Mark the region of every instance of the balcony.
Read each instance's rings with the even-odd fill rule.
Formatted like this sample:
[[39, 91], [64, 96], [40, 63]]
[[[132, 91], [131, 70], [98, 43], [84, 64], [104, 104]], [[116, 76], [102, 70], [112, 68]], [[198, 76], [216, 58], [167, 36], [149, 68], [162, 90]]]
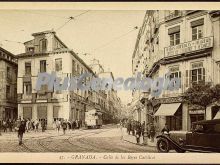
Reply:
[[22, 96], [22, 100], [31, 100], [32, 98], [32, 94], [26, 95], [28, 94], [23, 94]]
[[180, 17], [182, 16], [182, 12], [180, 11], [176, 11], [172, 13], [165, 17], [165, 20], [166, 22]]
[[193, 52], [209, 48], [213, 47], [213, 37], [211, 36], [212, 37], [207, 37], [191, 41], [183, 43], [181, 43], [177, 45], [166, 47], [164, 49], [164, 53], [165, 57], [167, 57], [179, 55], [181, 54]]

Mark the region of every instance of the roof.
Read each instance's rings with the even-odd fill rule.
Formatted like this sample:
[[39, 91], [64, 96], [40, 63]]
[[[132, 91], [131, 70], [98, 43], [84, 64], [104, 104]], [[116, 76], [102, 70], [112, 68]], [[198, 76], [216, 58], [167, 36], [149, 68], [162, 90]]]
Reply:
[[[6, 50], [1, 47], [0, 48], [0, 52], [2, 52], [6, 54], [6, 56], [1, 55], [0, 58], [2, 60], [4, 60], [13, 64], [17, 65], [17, 57], [13, 54], [10, 52]], [[9, 55], [11, 58], [8, 58]]]
[[211, 120], [204, 120], [196, 122], [193, 122], [193, 124], [198, 124], [205, 125], [209, 125], [220, 124], [220, 119], [215, 119]]
[[38, 52], [40, 53], [36, 53], [26, 52], [27, 53], [22, 53], [15, 56], [18, 58], [28, 57], [37, 56], [42, 56], [47, 55], [50, 53], [48, 52], [44, 53]]
[[34, 33], [31, 35], [34, 36], [43, 34], [54, 33], [56, 32], [54, 30], [49, 30], [45, 31]]
[[1, 51], [7, 54], [8, 55], [13, 56], [11, 57], [16, 58], [15, 55], [10, 52], [6, 50], [1, 47], [0, 46], [0, 51]]

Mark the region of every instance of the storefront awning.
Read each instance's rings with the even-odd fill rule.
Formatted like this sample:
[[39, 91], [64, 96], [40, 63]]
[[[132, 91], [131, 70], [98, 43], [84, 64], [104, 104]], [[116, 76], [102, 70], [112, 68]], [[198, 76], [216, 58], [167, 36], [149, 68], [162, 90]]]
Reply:
[[161, 104], [161, 105], [157, 111], [154, 115], [155, 116], [173, 116], [181, 104], [182, 103], [174, 103], [172, 104]]
[[215, 116], [214, 119], [220, 119], [220, 109]]

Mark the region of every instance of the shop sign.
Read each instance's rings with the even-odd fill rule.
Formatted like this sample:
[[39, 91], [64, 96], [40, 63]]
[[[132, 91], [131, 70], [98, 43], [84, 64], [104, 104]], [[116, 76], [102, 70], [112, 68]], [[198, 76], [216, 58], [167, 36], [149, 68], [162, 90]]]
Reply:
[[167, 57], [181, 54], [191, 52], [200, 50], [213, 47], [213, 37], [206, 37], [204, 38], [203, 38], [196, 40], [188, 42], [187, 42], [173, 46], [167, 47], [166, 46], [164, 50], [165, 56], [166, 57]]

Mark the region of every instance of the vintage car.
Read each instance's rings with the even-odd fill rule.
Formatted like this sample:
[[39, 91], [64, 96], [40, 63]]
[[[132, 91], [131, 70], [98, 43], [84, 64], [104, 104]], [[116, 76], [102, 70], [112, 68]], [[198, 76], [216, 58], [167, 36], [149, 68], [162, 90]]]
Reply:
[[157, 148], [158, 152], [168, 152], [171, 150], [182, 153], [186, 151], [197, 152], [220, 152], [220, 119], [216, 119], [212, 120], [205, 120], [196, 122], [192, 124], [192, 131], [175, 131], [165, 132], [158, 136], [157, 137]]

